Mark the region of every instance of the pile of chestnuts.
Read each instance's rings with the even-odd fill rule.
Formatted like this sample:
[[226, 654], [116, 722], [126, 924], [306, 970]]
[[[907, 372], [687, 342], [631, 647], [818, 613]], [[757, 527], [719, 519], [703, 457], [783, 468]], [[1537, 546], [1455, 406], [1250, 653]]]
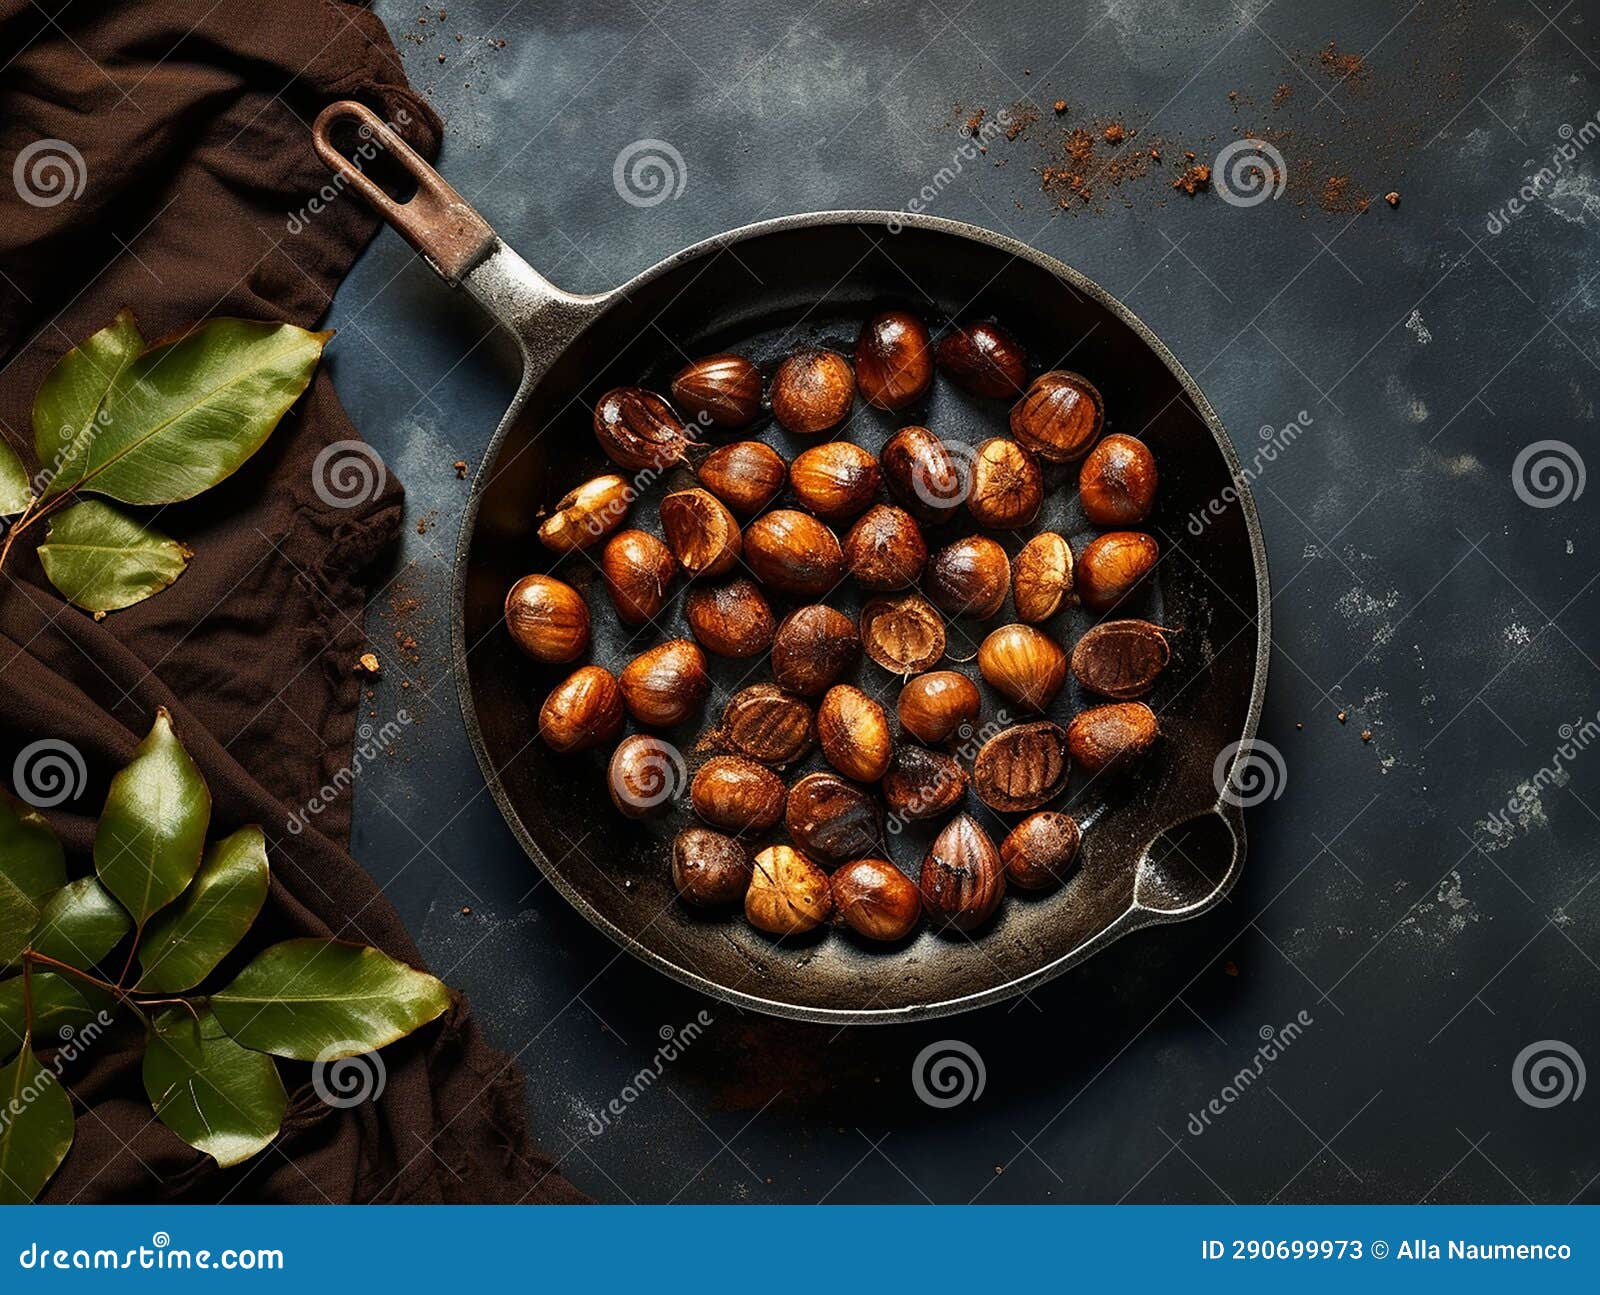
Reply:
[[[1147, 583], [1161, 550], [1144, 526], [1154, 510], [1159, 476], [1152, 452], [1139, 438], [1105, 431], [1106, 405], [1091, 380], [1062, 368], [1031, 374], [1025, 348], [998, 322], [951, 324], [937, 341], [918, 315], [893, 309], [866, 321], [850, 355], [813, 345], [788, 352], [767, 373], [742, 354], [694, 359], [671, 379], [666, 396], [634, 386], [605, 391], [593, 406], [593, 434], [618, 471], [576, 485], [542, 517], [537, 536], [563, 562], [593, 563], [617, 621], [638, 638], [661, 624], [679, 589], [688, 637], [667, 634], [619, 667], [581, 663], [543, 699], [538, 735], [554, 752], [610, 751], [597, 773], [625, 819], [664, 818], [686, 800], [697, 823], [677, 831], [670, 848], [670, 879], [684, 902], [706, 908], [741, 906], [752, 926], [781, 937], [839, 922], [867, 941], [902, 942], [922, 924], [971, 933], [991, 922], [1009, 887], [1040, 892], [1071, 880], [1083, 837], [1078, 820], [1057, 806], [1075, 769], [1094, 778], [1130, 769], [1158, 743], [1158, 719], [1144, 700], [1172, 659], [1167, 629], [1120, 611]], [[591, 650], [591, 606], [572, 584], [547, 573], [518, 579], [505, 598], [506, 630], [526, 655], [546, 665], [574, 665]], [[1010, 401], [1007, 430], [967, 446], [909, 421], [941, 377], [978, 401]], [[1072, 490], [1093, 538], [1077, 542], [1035, 525], [1049, 490]], [[737, 664], [714, 725], [679, 746], [654, 732], [697, 722], [714, 690], [707, 654]], [[890, 837], [923, 820], [939, 828], [913, 876], [891, 860]], [[853, 439], [858, 399], [896, 423], [875, 455]], [[659, 491], [659, 534], [627, 525], [642, 482]], [[1099, 702], [1058, 723], [1050, 715], [1070, 677]], [[1063, 613], [1079, 607], [1106, 617], [1073, 639]], [[754, 434], [773, 422], [775, 444], [802, 446], [790, 459]], [[977, 680], [941, 662], [975, 660]], [[833, 605], [860, 590], [858, 614]], [[980, 731], [987, 687], [994, 720]]]

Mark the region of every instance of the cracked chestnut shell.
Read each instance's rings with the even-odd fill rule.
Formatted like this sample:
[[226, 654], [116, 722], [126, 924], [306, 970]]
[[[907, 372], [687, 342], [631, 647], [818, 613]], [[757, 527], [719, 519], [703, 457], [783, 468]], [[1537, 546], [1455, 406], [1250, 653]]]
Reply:
[[597, 665], [586, 665], [555, 685], [540, 707], [537, 732], [551, 749], [563, 754], [602, 745], [614, 739], [621, 730], [624, 719], [623, 699], [617, 679], [606, 669]]
[[1040, 622], [1056, 614], [1065, 605], [1070, 605], [1073, 588], [1074, 568], [1072, 552], [1067, 541], [1056, 532], [1042, 532], [1028, 541], [1017, 554], [1012, 564], [1013, 601], [1019, 619], [1026, 622]]
[[1071, 670], [1086, 690], [1120, 700], [1130, 700], [1148, 693], [1171, 660], [1171, 651], [1163, 628], [1145, 620], [1124, 619], [1100, 623], [1087, 631], [1074, 647], [1071, 656]]
[[741, 660], [756, 655], [769, 648], [775, 631], [775, 619], [767, 602], [754, 582], [743, 576], [719, 585], [691, 587], [684, 601], [685, 616], [695, 640], [712, 654]]
[[800, 504], [824, 521], [841, 522], [862, 512], [874, 499], [880, 483], [880, 470], [876, 459], [866, 450], [852, 442], [835, 440], [809, 448], [796, 456], [789, 468], [789, 484]]
[[879, 803], [862, 788], [830, 772], [816, 772], [800, 778], [789, 791], [785, 811], [785, 827], [790, 837], [805, 854], [830, 865], [868, 856], [881, 849], [882, 819]]
[[671, 852], [671, 877], [678, 894], [687, 902], [700, 907], [718, 907], [741, 901], [748, 888], [753, 868], [750, 853], [743, 844], [727, 835], [703, 827], [692, 827], [679, 832], [674, 839]]
[[842, 544], [846, 568], [861, 588], [872, 591], [891, 591], [915, 585], [927, 560], [927, 548], [919, 526], [909, 513], [893, 505], [879, 504], [874, 506], [853, 525]]
[[670, 810], [673, 802], [683, 789], [686, 771], [681, 753], [670, 743], [654, 735], [636, 734], [624, 739], [615, 750], [608, 765], [607, 784], [612, 801], [619, 813], [633, 820], [662, 816]]
[[983, 745], [974, 761], [972, 781], [979, 798], [991, 808], [1001, 812], [1012, 813], [1034, 810], [1061, 793], [1067, 785], [1071, 765], [1066, 731], [1050, 721], [1040, 721], [1006, 728]]
[[881, 469], [890, 487], [904, 508], [920, 521], [932, 524], [950, 519], [968, 498], [971, 471], [965, 458], [958, 459], [942, 441], [925, 427], [911, 426], [900, 430], [886, 442], [880, 454]]
[[1079, 493], [1087, 519], [1096, 527], [1126, 528], [1145, 522], [1153, 510], [1158, 484], [1158, 475], [1154, 456], [1144, 442], [1128, 435], [1112, 434], [1103, 438], [1083, 461], [1079, 473]]
[[1014, 398], [1022, 393], [1026, 379], [1026, 356], [1020, 344], [1006, 329], [994, 322], [978, 322], [953, 328], [939, 343], [936, 353], [937, 363], [959, 387], [975, 395], [991, 398]]
[[971, 536], [953, 542], [936, 552], [928, 566], [924, 587], [929, 598], [943, 611], [952, 616], [968, 616], [982, 621], [1000, 613], [1011, 585], [1010, 562], [1004, 550], [996, 541], [984, 536]]
[[1005, 888], [1004, 870], [998, 850], [983, 828], [970, 815], [962, 814], [951, 821], [935, 839], [921, 865], [920, 888], [923, 903], [931, 919], [961, 931], [971, 931], [986, 922], [998, 907]]
[[895, 310], [873, 316], [862, 328], [855, 349], [856, 380], [864, 400], [875, 408], [891, 411], [902, 409], [920, 399], [931, 385], [934, 369], [930, 335], [924, 321], [907, 311]]
[[538, 536], [542, 543], [553, 552], [566, 553], [588, 548], [616, 530], [623, 522], [633, 501], [634, 493], [626, 480], [619, 475], [609, 474], [589, 480], [562, 496], [551, 513], [538, 527]]
[[974, 454], [966, 503], [969, 513], [978, 524], [993, 529], [1011, 530], [1028, 525], [1036, 518], [1043, 501], [1043, 476], [1037, 461], [1024, 447], [1012, 440], [996, 437], [982, 442]]
[[855, 392], [855, 378], [846, 359], [834, 351], [808, 347], [796, 351], [783, 361], [774, 374], [770, 394], [772, 412], [782, 427], [796, 435], [816, 435], [837, 426], [850, 412]]
[[799, 598], [816, 598], [830, 592], [844, 576], [844, 559], [839, 540], [828, 527], [806, 513], [787, 509], [776, 509], [753, 520], [746, 529], [743, 546], [745, 562], [762, 582], [788, 595]]
[[758, 368], [746, 358], [733, 354], [719, 354], [692, 361], [674, 376], [670, 385], [670, 392], [676, 405], [697, 421], [724, 429], [742, 428], [754, 420], [761, 410], [762, 379]]
[[782, 780], [762, 764], [741, 756], [724, 755], [711, 758], [696, 772], [690, 786], [690, 798], [695, 812], [711, 826], [735, 833], [760, 833], [774, 826], [781, 818], [785, 805], [786, 793]]
[[683, 722], [693, 714], [708, 693], [710, 684], [703, 653], [697, 645], [687, 639], [673, 639], [643, 652], [624, 667], [619, 680], [623, 698], [628, 711], [638, 723], [654, 727], [669, 727]]
[[783, 459], [774, 449], [758, 441], [740, 441], [719, 447], [707, 454], [695, 472], [701, 484], [737, 513], [751, 516], [767, 506], [782, 488], [787, 476], [787, 468]]
[[676, 560], [664, 542], [650, 533], [631, 528], [612, 537], [603, 551], [600, 564], [603, 580], [619, 620], [626, 626], [638, 627], [653, 619], [665, 606], [669, 590], [678, 568]]
[[1020, 821], [1001, 842], [1000, 851], [1007, 878], [1010, 883], [1027, 890], [1042, 890], [1060, 884], [1070, 873], [1081, 843], [1081, 830], [1072, 815], [1058, 812], [1038, 812]]
[[976, 722], [980, 707], [980, 694], [976, 685], [963, 674], [951, 670], [930, 671], [908, 681], [902, 689], [897, 702], [897, 713], [903, 728], [924, 743], [936, 744], [962, 734]]
[[882, 942], [894, 942], [904, 938], [917, 928], [922, 914], [921, 894], [916, 884], [889, 861], [878, 858], [853, 860], [834, 873], [830, 881], [835, 915], [860, 936]]
[[887, 806], [902, 819], [912, 821], [938, 817], [955, 808], [964, 797], [969, 778], [956, 759], [948, 754], [913, 744], [902, 744], [896, 748], [888, 770], [880, 784]]
[[1038, 375], [1010, 413], [1010, 428], [1015, 439], [1041, 457], [1054, 462], [1073, 462], [1086, 454], [1099, 436], [1104, 426], [1104, 403], [1100, 392], [1086, 377], [1067, 370], [1051, 370]]
[[860, 782], [873, 782], [883, 777], [890, 764], [892, 745], [887, 717], [882, 706], [860, 689], [851, 685], [839, 684], [829, 689], [817, 711], [816, 725], [819, 742], [824, 756], [842, 775]]
[[1107, 770], [1120, 770], [1133, 763], [1152, 748], [1158, 736], [1158, 721], [1153, 711], [1142, 702], [1119, 702], [1091, 708], [1077, 715], [1069, 723], [1066, 735], [1072, 759], [1091, 775]]
[[1009, 624], [993, 631], [980, 646], [977, 659], [980, 673], [991, 686], [1016, 703], [1040, 711], [1045, 711], [1064, 686], [1068, 665], [1067, 654], [1051, 637], [1027, 624]]
[[787, 845], [774, 845], [763, 850], [755, 856], [751, 880], [745, 896], [744, 907], [747, 920], [760, 930], [779, 936], [801, 934], [814, 929], [827, 919], [832, 909], [832, 895], [829, 877], [817, 865]]
[[809, 750], [815, 739], [815, 719], [811, 707], [774, 684], [760, 683], [743, 688], [729, 700], [722, 717], [722, 735], [724, 742], [738, 754], [769, 764], [783, 766], [798, 760]]
[[851, 665], [859, 654], [861, 645], [855, 624], [842, 612], [822, 604], [814, 604], [796, 610], [783, 619], [774, 635], [771, 654], [772, 677], [785, 689], [806, 696], [820, 695]]
[[909, 675], [928, 670], [944, 655], [947, 641], [943, 618], [935, 607], [918, 593], [873, 599], [863, 607], [860, 617], [861, 640], [869, 657], [878, 664], [896, 674]]
[[639, 387], [619, 387], [604, 393], [596, 403], [592, 428], [603, 451], [618, 466], [634, 470], [649, 468], [661, 470], [683, 459], [688, 446], [697, 443], [669, 403], [659, 395]]
[[584, 599], [566, 583], [548, 576], [533, 574], [519, 579], [508, 592], [504, 609], [507, 628], [519, 648], [533, 659], [552, 664], [569, 662], [581, 655], [590, 642], [590, 618]]
[[1154, 538], [1144, 532], [1114, 531], [1100, 536], [1089, 544], [1078, 557], [1075, 582], [1081, 600], [1090, 610], [1103, 611], [1115, 605], [1132, 592], [1157, 564], [1159, 557], [1159, 546]]
[[668, 545], [690, 578], [721, 575], [732, 569], [739, 559], [742, 545], [739, 527], [730, 510], [710, 492], [698, 487], [667, 494], [660, 503], [660, 519]]

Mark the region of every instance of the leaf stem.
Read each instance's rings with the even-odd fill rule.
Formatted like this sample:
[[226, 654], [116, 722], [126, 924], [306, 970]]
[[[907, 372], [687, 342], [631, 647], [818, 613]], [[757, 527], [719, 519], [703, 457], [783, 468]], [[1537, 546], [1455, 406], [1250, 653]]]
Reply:
[[22, 956], [25, 969], [36, 963], [50, 967], [55, 970], [74, 976], [120, 998], [126, 998], [129, 994], [123, 989], [70, 964], [29, 949], [24, 952]]

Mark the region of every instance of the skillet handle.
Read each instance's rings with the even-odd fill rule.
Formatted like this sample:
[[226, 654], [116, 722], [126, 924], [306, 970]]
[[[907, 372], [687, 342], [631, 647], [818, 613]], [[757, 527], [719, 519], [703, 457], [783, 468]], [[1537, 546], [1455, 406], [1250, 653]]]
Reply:
[[1223, 900], [1242, 870], [1246, 846], [1246, 836], [1241, 806], [1227, 798], [1221, 798], [1207, 810], [1168, 826], [1149, 841], [1138, 860], [1131, 916], [1139, 916], [1142, 922], [1182, 920], [1199, 914]]

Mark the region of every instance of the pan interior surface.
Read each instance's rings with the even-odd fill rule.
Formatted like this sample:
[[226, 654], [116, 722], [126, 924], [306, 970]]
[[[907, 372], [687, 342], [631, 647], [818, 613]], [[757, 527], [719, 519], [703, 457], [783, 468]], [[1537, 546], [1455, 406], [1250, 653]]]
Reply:
[[[894, 1020], [975, 1006], [1019, 991], [1086, 955], [1134, 902], [1172, 913], [1215, 893], [1228, 868], [1229, 833], [1191, 833], [1203, 844], [1147, 850], [1165, 830], [1205, 814], [1217, 800], [1213, 766], [1220, 751], [1250, 734], [1257, 677], [1259, 586], [1253, 541], [1222, 444], [1158, 344], [1096, 294], [1016, 250], [941, 230], [838, 222], [757, 231], [670, 261], [624, 289], [532, 386], [486, 462], [460, 584], [465, 707], [497, 801], [528, 852], [589, 920], [661, 969], [702, 989], [764, 1010], [814, 1019]], [[1161, 717], [1162, 740], [1132, 775], [1091, 780], [1077, 772], [1060, 802], [1086, 829], [1078, 870], [1061, 890], [1035, 895], [1012, 890], [995, 919], [972, 937], [923, 929], [898, 946], [872, 946], [840, 928], [779, 941], [748, 926], [741, 914], [694, 911], [676, 898], [668, 875], [670, 839], [694, 820], [685, 794], [666, 818], [634, 824], [615, 813], [604, 785], [609, 749], [559, 756], [534, 737], [542, 697], [579, 663], [620, 667], [654, 643], [690, 635], [682, 612], [683, 580], [654, 624], [632, 632], [618, 622], [599, 577], [599, 546], [557, 559], [536, 540], [537, 524], [574, 485], [615, 468], [600, 452], [590, 425], [594, 399], [613, 385], [640, 385], [662, 393], [687, 359], [725, 350], [748, 355], [767, 375], [796, 346], [824, 346], [850, 355], [863, 319], [891, 305], [921, 313], [935, 333], [951, 319], [998, 318], [1025, 343], [1034, 370], [1063, 366], [1085, 374], [1104, 392], [1108, 430], [1140, 435], [1154, 451], [1162, 483], [1149, 529], [1163, 547], [1154, 581], [1114, 614], [1143, 616], [1170, 628], [1174, 659], [1148, 701]], [[553, 573], [588, 598], [594, 635], [590, 653], [572, 666], [541, 666], [518, 653], [501, 620], [506, 588], [531, 571]], [[1008, 403], [969, 396], [941, 377], [925, 402], [894, 415], [860, 402], [840, 434], [875, 453], [897, 428], [915, 423], [968, 446], [1007, 432]], [[733, 691], [771, 678], [765, 656], [741, 662], [709, 656], [713, 691], [699, 719], [664, 734], [682, 750], [690, 774], [713, 750], [696, 749]], [[1046, 505], [1033, 527], [996, 537], [1011, 555], [1039, 529], [1062, 532], [1077, 555], [1094, 535], [1076, 498], [1077, 465], [1046, 465]], [[976, 647], [990, 630], [1015, 619], [1011, 601], [989, 622], [950, 621], [947, 667], [976, 676]], [[695, 480], [681, 466], [646, 484], [626, 523], [659, 534], [658, 500]], [[822, 438], [793, 437], [763, 415], [749, 430], [706, 435], [711, 444], [750, 438], [771, 443], [787, 461]], [[886, 835], [886, 853], [913, 877], [941, 820]], [[984, 709], [963, 765], [986, 733], [1033, 718], [983, 686]], [[901, 680], [864, 658], [846, 676], [893, 710]], [[1040, 626], [1069, 646], [1098, 618], [1074, 607]], [[1021, 815], [996, 815], [968, 791], [965, 806], [998, 842]], [[1094, 702], [1071, 680], [1045, 716], [1061, 723]], [[930, 551], [977, 528], [961, 520], [925, 530]], [[849, 580], [825, 600], [854, 616], [864, 599]], [[815, 750], [784, 779], [828, 766]], [[797, 604], [771, 597], [778, 617]]]

